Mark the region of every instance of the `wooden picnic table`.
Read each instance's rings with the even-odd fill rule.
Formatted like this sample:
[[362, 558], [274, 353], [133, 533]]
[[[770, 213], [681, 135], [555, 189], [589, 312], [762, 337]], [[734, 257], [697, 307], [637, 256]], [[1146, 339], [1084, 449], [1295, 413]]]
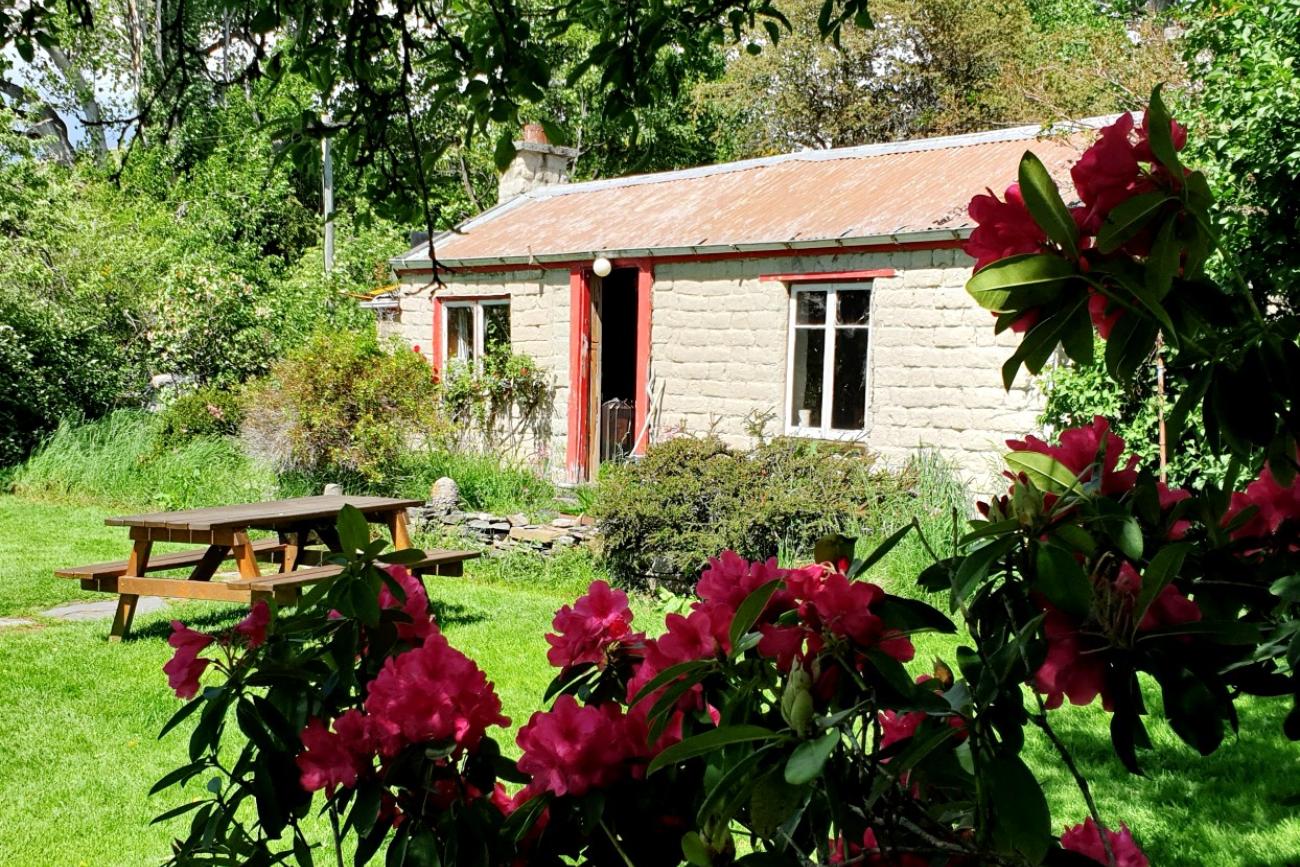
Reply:
[[[56, 576], [80, 579], [84, 589], [119, 594], [118, 604], [110, 636], [118, 641], [128, 633], [140, 595], [245, 602], [271, 596], [282, 602], [293, 602], [305, 585], [339, 573], [341, 566], [323, 565], [325, 556], [341, 549], [335, 525], [344, 504], [357, 508], [368, 522], [386, 525], [396, 549], [411, 548], [405, 510], [423, 501], [375, 497], [325, 495], [257, 503], [112, 517], [105, 519], [107, 526], [128, 526], [132, 547], [128, 560], [58, 570]], [[460, 575], [464, 561], [479, 556], [474, 551], [429, 551], [411, 569], [417, 573]], [[207, 545], [205, 549], [151, 556], [154, 542], [180, 542]], [[232, 558], [238, 566], [239, 580], [212, 581], [222, 563]], [[148, 573], [193, 567], [188, 578], [161, 578]], [[259, 560], [278, 564], [277, 575], [263, 576]], [[275, 532], [277, 538], [252, 540], [248, 533], [259, 530]]]

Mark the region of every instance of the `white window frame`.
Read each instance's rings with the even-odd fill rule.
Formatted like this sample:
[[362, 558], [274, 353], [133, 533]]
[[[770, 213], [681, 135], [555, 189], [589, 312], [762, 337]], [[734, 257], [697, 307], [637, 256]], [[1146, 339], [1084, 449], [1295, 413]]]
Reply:
[[[871, 427], [872, 403], [872, 373], [875, 344], [873, 325], [875, 317], [875, 296], [872, 280], [850, 282], [816, 282], [789, 284], [789, 305], [784, 417], [784, 430], [787, 435], [829, 440], [842, 440], [853, 441], [863, 439]], [[799, 325], [797, 321], [798, 295], [803, 292], [825, 292], [827, 297], [825, 320], [821, 326], [824, 336], [822, 383], [823, 406], [820, 426], [802, 426], [798, 424], [793, 411], [794, 372], [797, 330], [815, 330], [816, 326]], [[834, 392], [834, 363], [837, 332], [844, 328], [858, 328], [866, 331], [868, 342], [865, 378], [866, 394], [862, 429], [846, 430], [832, 428]], [[864, 326], [844, 326], [835, 324], [838, 313], [837, 292], [842, 291], [864, 291], [868, 293], [868, 323]]]
[[473, 343], [474, 365], [476, 369], [481, 369], [485, 352], [485, 308], [493, 306], [504, 306], [509, 307], [511, 300], [508, 296], [482, 299], [468, 298], [442, 301], [442, 313], [440, 327], [441, 356], [445, 364], [461, 362], [459, 357], [454, 358], [450, 355], [448, 338], [451, 310], [459, 308], [468, 308], [472, 310]]

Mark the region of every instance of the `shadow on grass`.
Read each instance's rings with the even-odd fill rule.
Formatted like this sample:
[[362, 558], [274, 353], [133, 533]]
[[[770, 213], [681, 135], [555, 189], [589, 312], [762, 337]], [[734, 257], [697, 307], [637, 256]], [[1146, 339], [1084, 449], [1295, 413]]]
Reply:
[[[131, 642], [146, 640], [165, 640], [172, 634], [171, 619], [179, 619], [192, 629], [205, 632], [218, 632], [231, 628], [247, 614], [247, 607], [232, 607], [213, 608], [204, 613], [176, 618], [160, 618], [132, 630], [126, 641]], [[485, 612], [456, 603], [435, 600], [430, 604], [436, 621], [440, 627], [467, 625], [478, 623], [488, 618]]]

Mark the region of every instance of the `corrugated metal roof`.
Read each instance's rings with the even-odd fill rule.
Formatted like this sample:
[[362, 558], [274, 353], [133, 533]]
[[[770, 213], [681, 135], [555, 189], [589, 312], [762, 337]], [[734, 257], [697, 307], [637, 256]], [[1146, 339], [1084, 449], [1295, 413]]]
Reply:
[[[970, 198], [990, 187], [999, 192], [1015, 179], [1019, 158], [1031, 148], [1059, 180], [1093, 137], [1090, 132], [1113, 118], [1093, 118], [1050, 129], [1034, 126], [967, 135], [859, 147], [805, 152], [678, 171], [539, 188], [496, 207], [431, 241], [439, 262], [451, 266], [540, 262], [579, 259], [598, 255], [633, 256], [808, 247], [961, 237], [972, 227], [966, 211]], [[397, 269], [430, 267], [428, 244], [421, 244], [392, 262]]]

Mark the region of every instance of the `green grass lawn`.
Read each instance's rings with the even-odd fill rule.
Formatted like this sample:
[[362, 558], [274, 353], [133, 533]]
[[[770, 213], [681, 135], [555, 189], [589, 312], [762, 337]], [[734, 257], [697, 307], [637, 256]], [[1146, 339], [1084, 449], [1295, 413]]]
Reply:
[[[108, 622], [66, 623], [41, 618], [38, 612], [60, 602], [92, 595], [50, 574], [55, 567], [125, 556], [125, 532], [102, 526], [103, 509], [37, 503], [0, 496], [0, 616], [34, 617], [38, 626], [0, 630], [0, 865], [141, 865], [162, 862], [175, 827], [149, 826], [151, 817], [178, 803], [176, 790], [149, 799], [146, 793], [156, 778], [182, 762], [184, 736], [157, 741], [156, 733], [177, 705], [160, 670], [170, 653], [165, 640], [172, 617], [215, 629], [241, 616], [238, 608], [196, 603], [175, 604], [159, 614], [138, 617], [133, 639], [117, 645], [106, 642]], [[1053, 718], [1093, 783], [1105, 819], [1128, 822], [1156, 865], [1277, 865], [1300, 862], [1300, 811], [1281, 806], [1280, 798], [1300, 791], [1299, 752], [1279, 734], [1284, 702], [1243, 704], [1243, 734], [1206, 761], [1198, 758], [1156, 721], [1151, 726], [1157, 749], [1146, 757], [1147, 778], [1130, 777], [1109, 753], [1104, 715], [1098, 707], [1065, 709]], [[473, 565], [465, 579], [445, 579], [430, 587], [449, 640], [478, 661], [495, 684], [516, 729], [528, 720], [553, 672], [546, 664], [544, 635], [554, 610], [583, 590], [591, 569], [578, 555], [565, 555], [544, 568], [525, 558]], [[1062, 775], [1047, 778], [1057, 826], [1081, 820], [1086, 813], [1072, 782]], [[917, 673], [937, 654], [951, 659], [952, 641], [930, 638], [918, 643]], [[1029, 760], [1042, 767], [1053, 766], [1044, 740], [1031, 734]], [[638, 603], [638, 620], [649, 628], [653, 605]], [[884, 579], [896, 593], [906, 590], [902, 579]]]

